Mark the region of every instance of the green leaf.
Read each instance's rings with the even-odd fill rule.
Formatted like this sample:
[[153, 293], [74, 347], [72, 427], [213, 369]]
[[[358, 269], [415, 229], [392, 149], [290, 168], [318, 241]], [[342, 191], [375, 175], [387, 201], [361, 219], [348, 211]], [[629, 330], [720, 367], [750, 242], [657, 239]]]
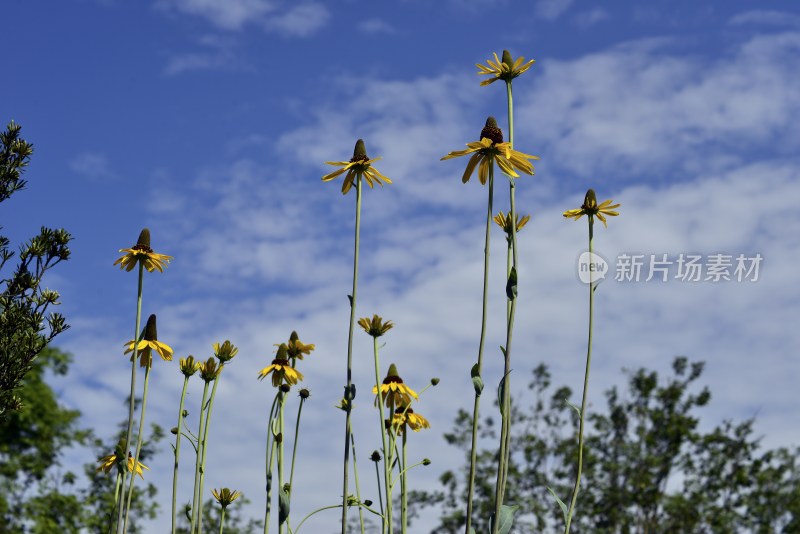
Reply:
[[284, 486], [279, 491], [279, 524], [283, 524], [289, 516], [290, 510], [290, 502], [289, 495]]
[[497, 394], [498, 396], [498, 407], [499, 405], [501, 415], [504, 415], [504, 404], [505, 388], [506, 378], [508, 375], [507, 373], [501, 380], [498, 386]]
[[568, 509], [567, 505], [560, 499], [552, 489], [548, 486], [547, 489], [552, 495], [555, 499], [561, 508], [565, 523], [567, 519]]
[[508, 299], [512, 300], [516, 299], [517, 295], [517, 273], [515, 267], [512, 267], [508, 279], [506, 289], [506, 294]]
[[469, 533], [472, 534], [476, 534], [476, 532], [474, 528], [475, 527], [470, 527]]
[[[498, 526], [497, 530], [498, 534], [508, 534], [513, 524], [515, 512], [520, 508], [519, 505], [508, 506], [503, 504], [500, 509]], [[494, 531], [494, 513], [491, 514], [490, 521], [491, 531]]]
[[574, 409], [577, 413], [580, 418], [581, 415], [581, 409], [577, 406], [566, 400], [565, 399], [565, 403]]
[[484, 384], [479, 374], [478, 369], [478, 364], [476, 363], [471, 370], [471, 374], [473, 385], [475, 390], [476, 396], [480, 396], [484, 387]]

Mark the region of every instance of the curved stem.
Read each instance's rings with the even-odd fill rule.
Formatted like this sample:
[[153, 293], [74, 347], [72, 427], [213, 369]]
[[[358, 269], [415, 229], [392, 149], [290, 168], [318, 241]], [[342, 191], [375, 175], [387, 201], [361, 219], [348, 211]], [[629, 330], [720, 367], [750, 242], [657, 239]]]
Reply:
[[[129, 449], [132, 436], [133, 422], [135, 407], [135, 397], [136, 375], [138, 355], [138, 343], [134, 344], [132, 359], [131, 382], [129, 405], [129, 414], [125, 445], [126, 452]], [[135, 330], [133, 339], [138, 342], [141, 319], [143, 280], [144, 264], [139, 262], [137, 297], [136, 313], [135, 318]], [[119, 506], [115, 531], [118, 532], [122, 526], [124, 494], [122, 495]], [[122, 491], [124, 492], [126, 474], [123, 474], [122, 485]], [[131, 476], [135, 476], [135, 472]]]
[[[481, 329], [478, 354], [477, 373], [480, 377], [486, 332], [489, 271], [490, 243], [490, 235], [493, 211], [493, 187], [494, 165], [489, 165], [488, 196], [484, 253], [484, 267], [482, 313]], [[465, 533], [469, 534], [471, 528], [477, 457], [477, 441], [479, 414], [480, 393], [476, 390], [474, 401], [472, 424], [471, 445], [470, 466], [468, 478], [468, 489], [466, 523]]]
[[297, 446], [299, 434], [299, 430], [300, 420], [302, 409], [305, 399], [301, 396], [300, 403], [298, 409], [295, 431], [293, 447], [289, 481], [290, 495], [293, 488], [292, 483], [296, 456]]
[[264, 527], [264, 534], [267, 534], [269, 530], [269, 520], [271, 509], [271, 494], [272, 472], [272, 465], [274, 445], [274, 440], [272, 430], [272, 423], [278, 399], [278, 395], [276, 392], [268, 417], [268, 421], [265, 464], [266, 468], [265, 474], [266, 500]]
[[203, 445], [202, 450], [201, 463], [199, 493], [200, 498], [198, 502], [199, 507], [198, 512], [199, 521], [198, 522], [198, 533], [202, 532], [203, 504], [202, 496], [204, 487], [205, 477], [206, 455], [207, 449], [206, 445], [209, 431], [210, 419], [214, 402], [217, 387], [221, 373], [221, 371], [224, 366], [224, 362], [220, 362], [219, 370], [214, 382], [210, 399], [208, 403], [206, 414], [202, 440]]
[[[356, 452], [353, 434], [351, 432], [351, 443], [353, 451], [354, 478], [356, 489], [356, 497], [359, 503], [361, 503], [361, 498], [359, 482], [357, 466], [357, 461]], [[363, 511], [360, 505], [359, 507], [359, 522], [360, 526], [361, 534], [364, 534], [364, 524]]]
[[[592, 272], [590, 268], [589, 273], [589, 317], [587, 351], [584, 384], [580, 415], [578, 453], [578, 464], [576, 478], [566, 519], [565, 534], [570, 533], [570, 527], [576, 504], [580, 483], [583, 461], [584, 431], [586, 405], [587, 403], [588, 382], [590, 369], [592, 342], [593, 320], [594, 285]], [[589, 253], [591, 259], [593, 240], [593, 216], [589, 215], [588, 219], [589, 223]]]
[[172, 496], [171, 533], [175, 534], [176, 530], [176, 514], [177, 498], [178, 476], [180, 446], [183, 424], [183, 415], [185, 399], [187, 390], [189, 377], [185, 376], [184, 382], [179, 405], [179, 416], [176, 437], [176, 441], [174, 453], [173, 488]]
[[199, 525], [199, 521], [197, 513], [199, 509], [199, 502], [202, 497], [199, 493], [199, 485], [201, 466], [201, 460], [203, 451], [205, 444], [203, 439], [204, 433], [204, 428], [205, 420], [204, 413], [208, 391], [208, 382], [205, 382], [201, 403], [198, 436], [198, 441], [196, 453], [195, 480], [194, 478], [193, 493], [192, 520], [190, 530], [191, 534], [195, 532]]
[[[389, 473], [389, 462], [387, 438], [387, 430], [385, 425], [384, 398], [382, 392], [382, 385], [380, 377], [379, 350], [378, 341], [378, 337], [373, 337], [373, 346], [374, 360], [375, 376], [377, 392], [377, 400], [379, 412], [379, 426], [381, 434], [383, 448], [384, 480], [387, 495], [388, 495]], [[392, 511], [391, 503], [387, 499], [387, 503], [385, 512], [386, 518], [383, 523], [382, 532], [386, 531], [387, 526], [386, 523], [391, 521]]]
[[351, 309], [348, 340], [347, 371], [345, 395], [347, 401], [346, 410], [346, 419], [345, 444], [342, 499], [342, 524], [341, 528], [342, 534], [346, 534], [347, 522], [348, 481], [351, 425], [350, 420], [352, 408], [352, 350], [355, 319], [355, 313], [358, 271], [360, 224], [362, 185], [362, 176], [360, 172], [356, 178], [356, 208], [355, 231], [353, 282], [352, 292], [350, 296], [350, 305]]

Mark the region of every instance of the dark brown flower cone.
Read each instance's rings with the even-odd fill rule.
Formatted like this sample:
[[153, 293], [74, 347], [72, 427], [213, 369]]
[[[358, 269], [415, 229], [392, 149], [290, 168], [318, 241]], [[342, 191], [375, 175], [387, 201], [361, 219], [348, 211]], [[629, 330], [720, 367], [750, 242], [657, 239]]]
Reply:
[[485, 125], [481, 132], [480, 137], [490, 139], [494, 144], [498, 144], [503, 142], [503, 135], [502, 130], [498, 127], [496, 119], [492, 116], [488, 117]]
[[503, 50], [502, 57], [502, 63], [506, 64], [510, 70], [513, 66], [514, 61], [509, 51], [507, 50]]
[[157, 331], [156, 316], [155, 314], [151, 314], [148, 319], [148, 320], [144, 329], [144, 339], [150, 341], [157, 341]]
[[358, 139], [355, 146], [353, 156], [352, 161], [367, 160], [368, 158], [366, 152], [365, 144], [362, 139]]

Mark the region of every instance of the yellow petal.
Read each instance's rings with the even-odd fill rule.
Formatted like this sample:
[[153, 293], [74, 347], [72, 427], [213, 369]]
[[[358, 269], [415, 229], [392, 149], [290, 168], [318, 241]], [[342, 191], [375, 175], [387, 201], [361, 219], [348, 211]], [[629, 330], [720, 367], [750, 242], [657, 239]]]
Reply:
[[483, 157], [483, 155], [479, 153], [474, 153], [468, 162], [467, 166], [464, 173], [462, 177], [462, 183], [467, 183], [469, 180], [477, 164]]
[[326, 175], [322, 177], [322, 181], [329, 181], [337, 177], [348, 169], [344, 168], [340, 168], [333, 172]]

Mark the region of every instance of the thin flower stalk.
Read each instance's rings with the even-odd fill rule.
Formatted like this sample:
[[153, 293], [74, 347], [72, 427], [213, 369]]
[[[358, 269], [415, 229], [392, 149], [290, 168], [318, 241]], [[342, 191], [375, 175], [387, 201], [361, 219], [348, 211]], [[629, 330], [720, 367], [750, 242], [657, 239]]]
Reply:
[[[226, 363], [221, 361], [216, 372], [217, 376], [213, 380], [214, 383], [208, 404], [205, 417], [205, 424], [203, 429], [202, 442], [201, 462], [199, 488], [199, 495], [202, 496], [204, 487], [207, 446], [206, 447], [209, 432], [211, 416], [216, 392], [219, 381], [219, 374]], [[198, 512], [198, 532], [202, 532], [202, 524], [203, 501], [201, 498], [198, 503], [199, 507]]]
[[267, 436], [265, 466], [266, 492], [266, 501], [264, 525], [264, 534], [268, 534], [270, 521], [269, 520], [271, 512], [271, 498], [272, 476], [272, 467], [274, 459], [274, 450], [275, 434], [273, 430], [273, 422], [278, 400], [278, 392], [275, 396], [267, 418], [268, 425], [267, 430]]
[[467, 532], [469, 532], [473, 510], [473, 505], [477, 459], [477, 444], [480, 398], [482, 387], [477, 385], [481, 380], [482, 363], [486, 333], [488, 305], [489, 268], [491, 227], [493, 208], [493, 189], [494, 167], [490, 165], [488, 179], [488, 197], [484, 252], [484, 269], [481, 328], [477, 362], [473, 369], [473, 381], [478, 380], [475, 386], [475, 392], [472, 421], [470, 464], [468, 479], [467, 514]]
[[199, 495], [199, 486], [201, 466], [201, 461], [204, 445], [203, 439], [204, 431], [204, 426], [206, 422], [205, 411], [206, 402], [208, 395], [209, 382], [204, 381], [204, 385], [200, 408], [200, 416], [198, 432], [198, 441], [196, 453], [194, 488], [193, 493], [192, 516], [190, 531], [193, 533], [199, 531], [200, 518], [198, 517], [199, 503], [201, 499], [201, 495]]
[[[379, 424], [383, 448], [384, 480], [385, 489], [387, 496], [389, 493], [388, 488], [390, 481], [390, 458], [387, 440], [387, 430], [384, 423], [385, 419], [384, 410], [384, 399], [381, 386], [379, 354], [378, 336], [373, 336], [373, 345], [374, 363], [378, 406], [379, 412]], [[392, 504], [390, 499], [387, 499], [386, 508], [384, 512], [385, 517], [383, 524], [382, 532], [387, 530], [390, 534], [392, 531]]]
[[[145, 369], [145, 374], [141, 407], [139, 421], [139, 427], [134, 458], [134, 464], [138, 463], [142, 445], [144, 429], [144, 423], [149, 382], [150, 371], [151, 367], [149, 366]], [[132, 474], [130, 481], [127, 494], [127, 499], [125, 505], [125, 511], [123, 525], [123, 533], [127, 533], [129, 510], [134, 488], [135, 477]], [[134, 366], [137, 360], [134, 357]]]
[[[589, 273], [589, 310], [587, 351], [583, 391], [580, 414], [578, 442], [578, 463], [575, 483], [573, 489], [569, 507], [566, 517], [565, 534], [569, 534], [572, 518], [574, 514], [578, 494], [580, 487], [580, 482], [583, 464], [584, 428], [588, 389], [588, 383], [590, 370], [593, 328], [594, 288], [593, 274], [590, 268]], [[593, 251], [593, 216], [588, 217], [589, 235], [589, 250], [590, 258]]]
[[[594, 295], [597, 286], [593, 278], [593, 271], [589, 269], [589, 309], [587, 350], [583, 390], [579, 418], [578, 447], [578, 461], [576, 478], [571, 497], [569, 506], [565, 515], [565, 534], [569, 534], [572, 520], [575, 510], [582, 472], [583, 463], [584, 431], [588, 392], [588, 383], [590, 370], [592, 347], [593, 323]], [[605, 216], [618, 216], [619, 212], [613, 211], [621, 205], [612, 203], [609, 199], [598, 205], [595, 192], [590, 188], [586, 194], [583, 205], [579, 208], [564, 212], [564, 217], [578, 219], [584, 215], [588, 217], [588, 247], [590, 259], [593, 254], [593, 238], [594, 218], [596, 215], [607, 228]]]
[[406, 467], [407, 463], [407, 431], [403, 431], [402, 438], [402, 470], [400, 474], [401, 480], [401, 534], [407, 534], [408, 516], [408, 486], [407, 473], [408, 469]]
[[348, 504], [347, 506], [350, 444], [351, 422], [352, 403], [354, 396], [352, 381], [352, 352], [356, 307], [359, 250], [360, 240], [360, 222], [362, 195], [362, 176], [359, 172], [355, 178], [356, 184], [356, 205], [353, 276], [352, 292], [350, 296], [350, 316], [347, 358], [347, 369], [345, 393], [346, 404], [345, 439], [345, 445], [343, 474], [342, 505], [342, 534], [346, 534]]
[[189, 376], [184, 376], [184, 382], [180, 399], [178, 415], [179, 414], [174, 453], [173, 480], [171, 523], [171, 533], [175, 534], [176, 530], [177, 508], [178, 467], [179, 467], [180, 448], [184, 417], [184, 405], [188, 384]]
[[[131, 442], [133, 426], [135, 406], [135, 396], [137, 365], [138, 348], [134, 347], [133, 359], [131, 365], [131, 385], [129, 399], [129, 407], [128, 422], [126, 434], [126, 444]], [[142, 299], [144, 264], [140, 262], [138, 273], [137, 302], [136, 306], [134, 338], [138, 341], [141, 324]], [[125, 501], [124, 496], [119, 502], [118, 507], [117, 522], [115, 532], [119, 532], [123, 524], [123, 520], [124, 508], [122, 504]], [[124, 491], [126, 476], [123, 472], [120, 490]]]
[[[351, 432], [351, 444], [353, 452], [353, 458], [354, 480], [356, 488], [356, 497], [359, 503], [361, 503], [361, 497], [357, 465], [356, 449], [353, 435]], [[363, 513], [363, 507], [359, 504], [359, 522], [361, 534], [365, 534], [365, 529]]]
[[[279, 492], [283, 491], [284, 485], [283, 477], [284, 473], [284, 440], [285, 436], [284, 421], [285, 397], [286, 393], [280, 388], [278, 395], [278, 437], [276, 438], [277, 444], [277, 454], [278, 482]], [[278, 515], [278, 533], [283, 534], [284, 530], [284, 521], [281, 521], [281, 514]]]

